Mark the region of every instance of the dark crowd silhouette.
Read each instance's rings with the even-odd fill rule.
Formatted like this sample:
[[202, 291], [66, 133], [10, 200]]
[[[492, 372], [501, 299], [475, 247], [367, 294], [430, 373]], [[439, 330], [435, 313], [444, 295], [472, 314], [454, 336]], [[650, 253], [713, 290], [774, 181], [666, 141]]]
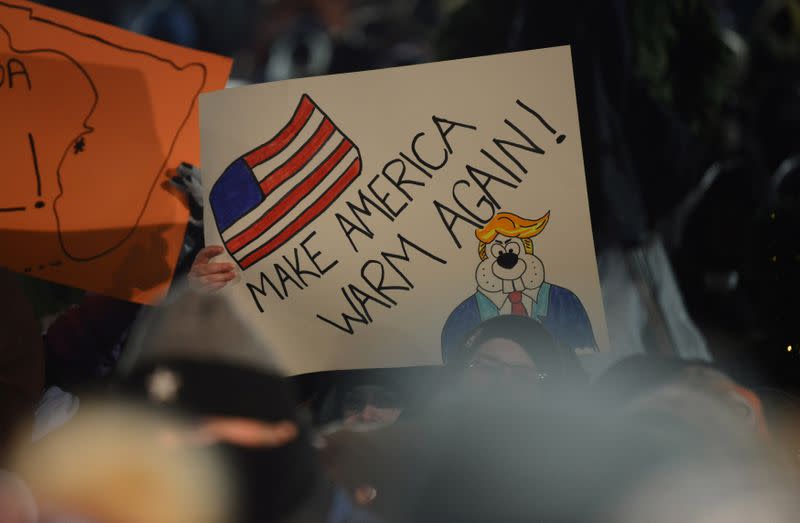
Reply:
[[[218, 261], [224, 247], [203, 243], [203, 170], [185, 163], [164, 184], [186, 201], [190, 217], [170, 292], [158, 306], [147, 306], [55, 285], [0, 268], [0, 523], [533, 522], [795, 522], [800, 508], [800, 390], [797, 383], [800, 199], [800, 4], [795, 0], [635, 1], [341, 0], [207, 1], [201, 0], [49, 1], [42, 3], [174, 43], [234, 57], [231, 86], [564, 45], [571, 45], [593, 233], [610, 341], [606, 355], [579, 355], [533, 317], [499, 314], [450, 339], [442, 366], [336, 371], [286, 377], [275, 354], [253, 332], [222, 290], [240, 277], [235, 265]], [[164, 254], [157, 241], [132, 247], [127, 263]], [[25, 243], [18, 231], [0, 231], [16, 245]]]

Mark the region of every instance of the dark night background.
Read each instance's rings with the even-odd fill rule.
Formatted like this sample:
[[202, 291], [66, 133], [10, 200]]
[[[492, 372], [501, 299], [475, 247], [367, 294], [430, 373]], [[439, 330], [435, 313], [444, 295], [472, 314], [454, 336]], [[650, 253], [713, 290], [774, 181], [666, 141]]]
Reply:
[[[234, 57], [233, 80], [262, 82], [568, 44], [572, 46], [596, 250], [636, 247], [657, 235], [665, 245], [689, 313], [702, 332], [717, 362], [740, 381], [757, 389], [772, 388], [798, 393], [796, 374], [800, 359], [800, 332], [797, 301], [800, 284], [800, 1], [706, 0], [563, 0], [559, 2], [466, 0], [367, 1], [363, 0], [202, 0], [108, 1], [52, 0], [41, 3], [187, 46]], [[82, 293], [50, 284], [29, 283], [40, 316], [58, 310]]]

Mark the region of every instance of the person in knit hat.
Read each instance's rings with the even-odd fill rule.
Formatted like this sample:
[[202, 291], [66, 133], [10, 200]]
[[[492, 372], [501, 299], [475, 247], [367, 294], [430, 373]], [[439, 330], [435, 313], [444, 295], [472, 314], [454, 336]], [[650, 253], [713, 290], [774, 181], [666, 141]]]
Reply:
[[368, 515], [359, 512], [345, 495], [324, 477], [311, 442], [310, 431], [298, 415], [296, 399], [289, 383], [283, 379], [273, 356], [260, 342], [224, 294], [199, 292], [187, 286], [141, 321], [135, 329], [127, 355], [121, 365], [123, 389], [157, 407], [178, 413], [191, 421], [192, 431], [172, 435], [177, 442], [190, 445], [207, 445], [220, 449], [232, 467], [236, 480], [237, 521], [251, 523], [274, 521], [330, 521], [340, 523], [371, 520]]

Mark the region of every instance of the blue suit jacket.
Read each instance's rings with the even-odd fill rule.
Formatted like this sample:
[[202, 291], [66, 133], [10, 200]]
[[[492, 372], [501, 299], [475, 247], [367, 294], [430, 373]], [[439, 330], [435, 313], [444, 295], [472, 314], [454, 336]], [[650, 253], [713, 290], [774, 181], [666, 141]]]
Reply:
[[[572, 349], [583, 348], [597, 348], [589, 318], [579, 298], [568, 289], [547, 283], [543, 283], [530, 316], [539, 321], [545, 326], [559, 344]], [[442, 331], [442, 355], [444, 363], [463, 342], [466, 335], [481, 322], [499, 315], [499, 311], [495, 304], [479, 290], [460, 304], [449, 316]]]

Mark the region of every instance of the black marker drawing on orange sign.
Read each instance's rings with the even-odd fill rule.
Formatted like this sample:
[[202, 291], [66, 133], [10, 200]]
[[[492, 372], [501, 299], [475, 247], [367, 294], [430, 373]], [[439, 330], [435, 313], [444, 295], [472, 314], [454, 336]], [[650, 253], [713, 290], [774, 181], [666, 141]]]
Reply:
[[[37, 197], [41, 197], [41, 179], [39, 171], [37, 155], [36, 156], [35, 142], [31, 133], [28, 133], [28, 139], [33, 165], [34, 171], [36, 178]], [[0, 212], [19, 212], [27, 210], [25, 206], [17, 206], [15, 207], [10, 207], [0, 208]], [[37, 200], [34, 206], [39, 209], [44, 206], [44, 202]]]
[[[26, 119], [33, 130], [27, 133], [16, 128], [6, 129], [6, 134], [20, 134], [29, 141], [26, 148], [13, 136], [0, 136], [12, 155], [30, 151], [36, 178], [36, 199], [32, 207], [42, 209], [48, 202], [53, 210], [60, 248], [66, 258], [80, 263], [94, 260], [118, 250], [136, 231], [178, 139], [194, 110], [199, 96], [206, 86], [207, 72], [204, 63], [194, 62], [183, 65], [153, 53], [116, 44], [104, 38], [34, 14], [32, 7], [0, 1], [0, 55], [13, 55], [1, 60], [0, 85], [6, 93], [0, 101], [5, 113], [25, 115], [11, 120], [21, 121]], [[140, 69], [103, 66], [73, 56], [52, 46], [37, 46], [31, 35], [38, 24], [64, 33], [64, 38], [79, 39], [103, 52], [127, 53]], [[115, 233], [99, 246], [96, 237], [91, 244], [77, 244], [66, 238], [65, 231], [81, 230], [86, 222], [87, 206], [93, 202], [95, 215], [106, 213], [126, 227], [114, 227]], [[162, 93], [147, 88], [144, 71], [163, 80], [174, 78], [167, 111], [154, 109], [152, 97]], [[122, 74], [133, 75], [124, 89], [102, 89], [105, 84], [115, 84], [110, 79]], [[132, 172], [124, 154], [130, 155], [147, 168]], [[12, 205], [0, 208], [3, 213], [26, 211], [28, 205]], [[105, 184], [111, 189], [98, 201]], [[91, 148], [86, 137], [92, 134]], [[59, 90], [60, 96], [53, 95], [54, 88]], [[16, 32], [23, 23], [26, 30]]]
[[[274, 137], [236, 159], [225, 170], [210, 191], [209, 202], [215, 218], [216, 225], [226, 248], [242, 269], [247, 269], [279, 248], [319, 217], [350, 185], [361, 173], [362, 163], [359, 149], [334, 123], [330, 117], [305, 93], [289, 121]], [[283, 185], [291, 179], [300, 180], [290, 189]]]
[[[41, 182], [41, 178], [36, 150], [34, 136], [30, 133], [28, 133], [28, 136], [31, 153], [32, 161], [36, 178], [37, 198], [41, 198], [42, 194]], [[43, 201], [37, 200], [35, 204], [35, 208], [41, 208], [45, 205]]]
[[74, 154], [78, 154], [83, 152], [85, 147], [85, 141], [84, 137], [81, 136], [75, 143], [73, 147], [73, 150]]

